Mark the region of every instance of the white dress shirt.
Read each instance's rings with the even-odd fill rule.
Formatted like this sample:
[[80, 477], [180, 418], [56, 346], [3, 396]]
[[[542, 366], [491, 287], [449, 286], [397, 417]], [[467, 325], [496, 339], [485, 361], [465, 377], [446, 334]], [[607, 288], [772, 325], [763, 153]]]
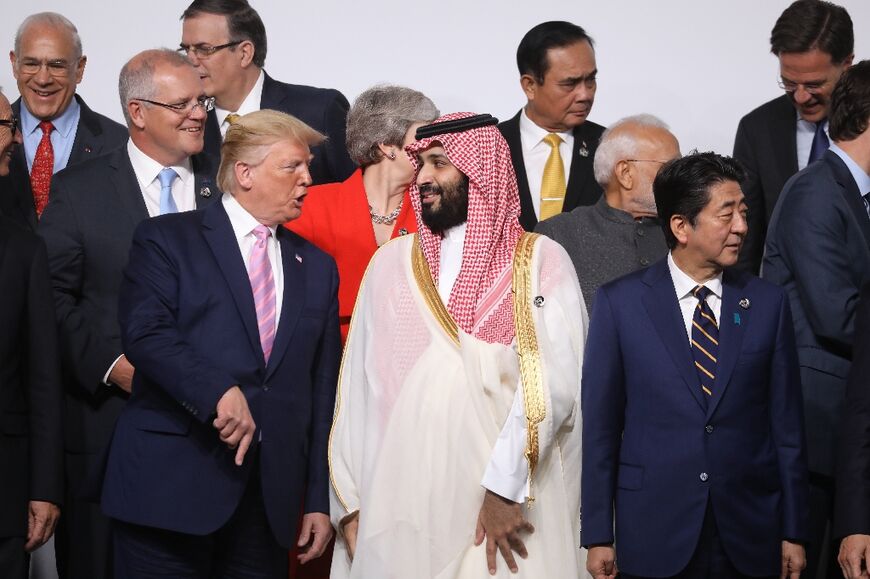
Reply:
[[[803, 170], [808, 164], [816, 129], [816, 123], [804, 120], [798, 113], [798, 118], [796, 126], [796, 149], [798, 170]], [[824, 120], [824, 130], [826, 134], [830, 138], [828, 134], [828, 121]]]
[[225, 136], [230, 123], [225, 121], [227, 116], [232, 113], [243, 115], [260, 110], [265, 73], [261, 70], [257, 81], [236, 111], [231, 111], [215, 106], [216, 119], [220, 129], [222, 140]]
[[[161, 185], [158, 177], [161, 170], [165, 167], [142, 152], [130, 138], [127, 145], [127, 151], [150, 217], [160, 216], [160, 201]], [[195, 186], [195, 179], [189, 156], [181, 164], [170, 166], [179, 176], [172, 183], [172, 196], [179, 212], [192, 210], [196, 209]]]
[[[527, 115], [524, 108], [520, 115], [519, 125], [524, 165], [526, 172], [532, 203], [536, 217], [540, 217], [540, 192], [544, 168], [552, 150], [551, 146], [543, 140], [550, 132], [535, 124]], [[570, 173], [574, 138], [572, 131], [556, 133], [562, 138], [559, 150], [563, 164], [566, 186]]]
[[[528, 464], [524, 454], [527, 441], [527, 430], [522, 386], [519, 384], [508, 416], [492, 451], [490, 460], [481, 483], [487, 489], [503, 497], [518, 503], [523, 503], [528, 493]], [[466, 225], [462, 224], [448, 230], [442, 238], [440, 252], [438, 290], [443, 303], [447, 304], [461, 267]]]
[[720, 322], [722, 295], [722, 273], [702, 283], [693, 279], [679, 268], [673, 259], [672, 254], [668, 253], [667, 263], [673, 283], [686, 330], [686, 339], [691, 345], [691, 331], [694, 311], [700, 301], [692, 293], [696, 285], [704, 285], [711, 291], [706, 300], [714, 315], [718, 326]]

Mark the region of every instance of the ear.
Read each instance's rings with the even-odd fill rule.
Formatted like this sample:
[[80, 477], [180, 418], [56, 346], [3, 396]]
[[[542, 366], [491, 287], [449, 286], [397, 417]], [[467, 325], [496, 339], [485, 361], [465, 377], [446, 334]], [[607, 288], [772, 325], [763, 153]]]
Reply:
[[87, 56], [82, 56], [79, 60], [76, 66], [75, 79], [75, 83], [78, 84], [82, 81], [84, 71], [86, 66], [87, 60]]
[[380, 142], [377, 146], [384, 158], [396, 159], [395, 158], [397, 154], [396, 149], [398, 148], [392, 145], [387, 145]]
[[17, 59], [14, 51], [9, 51], [9, 57], [11, 66], [14, 78], [18, 81], [18, 73], [17, 69], [16, 64]]
[[851, 53], [843, 62], [843, 69], [844, 71], [850, 67], [852, 66], [854, 59], [854, 53]]
[[233, 167], [234, 175], [237, 182], [241, 189], [246, 190], [250, 190], [253, 185], [253, 177], [250, 165], [237, 160]]
[[692, 227], [688, 220], [682, 215], [672, 215], [670, 219], [670, 227], [672, 232], [677, 240], [679, 245], [686, 245], [688, 240], [689, 230]]
[[538, 89], [539, 85], [536, 79], [531, 75], [527, 74], [523, 74], [520, 79], [521, 87], [527, 98], [530, 101], [534, 100], [536, 93]]
[[252, 64], [255, 52], [255, 46], [250, 40], [246, 40], [237, 46], [241, 58], [240, 62], [241, 68], [246, 68]]
[[127, 103], [127, 111], [133, 125], [140, 130], [144, 130], [145, 126], [145, 121], [143, 112], [144, 106], [140, 101], [132, 100]]
[[632, 164], [624, 160], [619, 160], [613, 170], [613, 177], [615, 177], [623, 189], [627, 190], [631, 190], [633, 187], [634, 176], [632, 170]]

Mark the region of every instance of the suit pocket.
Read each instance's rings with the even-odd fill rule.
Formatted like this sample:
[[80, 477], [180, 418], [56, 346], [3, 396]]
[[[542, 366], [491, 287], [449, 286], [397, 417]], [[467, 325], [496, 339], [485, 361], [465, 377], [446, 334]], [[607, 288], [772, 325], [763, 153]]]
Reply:
[[192, 418], [183, 414], [174, 412], [161, 412], [153, 410], [137, 410], [132, 418], [132, 423], [140, 430], [150, 432], [181, 435], [185, 435], [189, 432]]
[[626, 490], [640, 490], [642, 487], [644, 468], [640, 466], [631, 465], [623, 463], [620, 463], [618, 473], [617, 487]]

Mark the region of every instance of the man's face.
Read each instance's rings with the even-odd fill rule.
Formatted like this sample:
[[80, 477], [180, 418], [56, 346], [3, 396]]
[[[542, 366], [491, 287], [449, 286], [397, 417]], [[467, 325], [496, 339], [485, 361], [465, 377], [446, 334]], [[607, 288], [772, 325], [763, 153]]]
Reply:
[[549, 66], [541, 84], [532, 75], [523, 75], [521, 82], [528, 100], [526, 111], [532, 121], [551, 132], [563, 132], [571, 130], [584, 122], [591, 111], [597, 86], [597, 69], [594, 50], [588, 41], [584, 40], [564, 47], [551, 48], [547, 53]]
[[[4, 176], [8, 175], [11, 158], [16, 146], [22, 142], [21, 132], [16, 128], [13, 133], [12, 127], [3, 124], [0, 128], [0, 176]], [[0, 120], [7, 121], [12, 119], [12, 110], [8, 99], [0, 92]]]
[[309, 167], [312, 156], [309, 147], [304, 143], [290, 139], [277, 142], [271, 145], [263, 161], [256, 165], [252, 165], [243, 170], [248, 180], [248, 189], [236, 197], [247, 210], [263, 224], [274, 226], [296, 219], [301, 215], [303, 201], [311, 182]]
[[435, 145], [417, 154], [420, 167], [416, 182], [420, 193], [422, 208], [422, 221], [435, 233], [442, 233], [466, 221], [468, 209], [468, 178], [450, 162], [442, 146]]
[[39, 24], [34, 24], [27, 27], [20, 38], [20, 53], [10, 52], [10, 60], [19, 91], [26, 107], [34, 116], [41, 120], [53, 120], [62, 114], [67, 108], [74, 96], [77, 85], [81, 82], [86, 62], [86, 57], [77, 58], [74, 42], [69, 32], [62, 27]]
[[[221, 106], [222, 98], [233, 77], [241, 73], [242, 69], [240, 65], [241, 55], [236, 47], [230, 47], [217, 51], [208, 57], [198, 58], [192, 51], [187, 54], [202, 80], [204, 89], [207, 95], [216, 97], [219, 106]], [[206, 13], [201, 13], [195, 17], [187, 18], [183, 21], [182, 37], [181, 44], [185, 46], [207, 46], [214, 47], [224, 45], [234, 40], [230, 37], [226, 17], [222, 15]]]
[[694, 226], [685, 221], [682, 228], [685, 250], [684, 254], [696, 268], [711, 268], [717, 271], [736, 264], [741, 247], [747, 231], [746, 213], [747, 209], [740, 185], [734, 181], [725, 181], [711, 186], [709, 190], [709, 201], [698, 215]]
[[843, 63], [833, 64], [830, 55], [817, 49], [801, 53], [783, 53], [779, 55], [781, 81], [787, 94], [802, 118], [807, 121], [817, 122], [827, 118], [831, 94], [842, 73], [851, 66], [852, 56], [848, 57]]
[[629, 163], [630, 169], [633, 173], [633, 193], [632, 197], [637, 207], [630, 208], [632, 213], [643, 213], [652, 216], [657, 216], [657, 211], [653, 191], [653, 183], [661, 167], [669, 161], [680, 157], [679, 143], [675, 137], [667, 130], [655, 127], [644, 127], [636, 131], [635, 137], [637, 145], [635, 151], [635, 161]]

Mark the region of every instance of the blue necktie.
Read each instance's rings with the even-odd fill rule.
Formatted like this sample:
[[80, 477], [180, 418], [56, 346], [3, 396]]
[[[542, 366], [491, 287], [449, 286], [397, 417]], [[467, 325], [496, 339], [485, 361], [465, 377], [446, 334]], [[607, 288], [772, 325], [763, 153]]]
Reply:
[[172, 168], [165, 168], [160, 171], [158, 177], [161, 185], [160, 204], [160, 215], [179, 212], [173, 198], [171, 189], [173, 181], [179, 176]]
[[810, 164], [821, 158], [828, 149], [830, 144], [828, 137], [824, 130], [825, 120], [817, 122], [814, 138], [812, 142], [808, 164]]
[[715, 316], [706, 299], [712, 292], [706, 286], [697, 286], [693, 291], [693, 295], [699, 300], [693, 314], [691, 339], [693, 356], [704, 400], [713, 395], [713, 386], [717, 369], [719, 331]]

